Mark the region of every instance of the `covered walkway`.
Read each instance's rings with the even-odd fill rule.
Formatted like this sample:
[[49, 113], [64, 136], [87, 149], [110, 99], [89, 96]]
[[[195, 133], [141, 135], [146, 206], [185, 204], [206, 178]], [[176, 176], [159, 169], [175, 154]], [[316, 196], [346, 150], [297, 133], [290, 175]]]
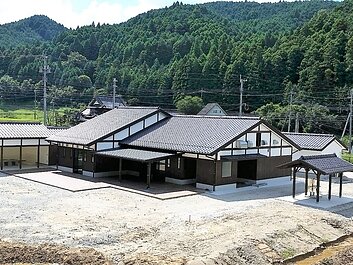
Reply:
[[127, 160], [136, 161], [144, 163], [147, 163], [147, 188], [151, 187], [150, 186], [151, 180], [151, 171], [152, 163], [161, 161], [175, 155], [171, 153], [166, 153], [151, 151], [142, 150], [134, 149], [112, 149], [114, 150], [101, 151], [96, 153], [96, 155], [111, 157], [119, 159], [119, 181], [123, 180], [122, 179], [122, 161], [123, 159]]
[[316, 176], [316, 202], [319, 202], [320, 198], [320, 175], [329, 175], [329, 182], [328, 199], [331, 200], [332, 182], [332, 178], [338, 176], [340, 180], [339, 185], [339, 197], [342, 197], [342, 184], [343, 172], [353, 172], [353, 164], [352, 164], [337, 157], [336, 154], [329, 154], [327, 155], [305, 156], [300, 157], [299, 159], [279, 166], [279, 168], [293, 168], [293, 181], [292, 194], [293, 198], [295, 197], [296, 187], [296, 178], [297, 174], [300, 169], [305, 169], [305, 196], [308, 192], [308, 177], [310, 169]]

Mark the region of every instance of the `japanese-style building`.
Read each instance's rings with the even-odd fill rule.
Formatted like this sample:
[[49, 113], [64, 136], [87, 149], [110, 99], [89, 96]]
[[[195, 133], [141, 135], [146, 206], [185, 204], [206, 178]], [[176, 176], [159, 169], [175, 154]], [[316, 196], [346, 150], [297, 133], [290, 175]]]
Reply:
[[55, 157], [55, 155], [49, 156], [49, 142], [46, 141], [46, 138], [58, 132], [62, 131], [62, 129], [52, 129], [45, 126], [43, 124], [26, 122], [25, 123], [15, 122], [0, 122], [0, 170], [5, 170], [17, 168], [21, 169], [24, 167], [38, 167], [41, 165], [50, 165], [49, 157]]
[[255, 183], [256, 181], [291, 175], [291, 169], [278, 168], [279, 165], [292, 161], [292, 153], [300, 148], [285, 135], [262, 120], [258, 118], [223, 116], [202, 116], [172, 115], [159, 108], [121, 107], [110, 111], [48, 138], [53, 153], [57, 153], [56, 164], [59, 169], [94, 177], [114, 176], [136, 178], [149, 182], [158, 180], [180, 184], [196, 183], [197, 187], [212, 190], [223, 188], [234, 188]]

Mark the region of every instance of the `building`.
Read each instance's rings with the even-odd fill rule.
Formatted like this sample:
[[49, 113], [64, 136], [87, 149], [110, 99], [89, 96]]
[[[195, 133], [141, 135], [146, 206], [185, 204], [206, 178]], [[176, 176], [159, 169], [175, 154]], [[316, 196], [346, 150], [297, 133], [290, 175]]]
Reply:
[[337, 157], [341, 158], [343, 150], [347, 149], [343, 143], [337, 139], [334, 135], [330, 134], [322, 134], [302, 133], [284, 132], [283, 134], [285, 135], [292, 141], [300, 147], [300, 150], [295, 151], [293, 154], [293, 160], [296, 160], [303, 156], [319, 155], [330, 154], [336, 154]]
[[214, 116], [226, 116], [227, 114], [218, 103], [209, 103], [196, 115]]
[[[104, 113], [112, 109], [113, 109], [113, 97], [109, 96], [95, 96], [88, 105], [86, 109], [81, 112], [80, 111], [79, 120], [84, 121], [88, 119], [90, 119], [96, 116]], [[116, 108], [128, 105], [126, 103], [121, 96], [116, 96], [115, 99], [115, 106]]]
[[57, 149], [57, 159], [56, 163], [59, 169], [94, 177], [113, 176], [139, 178], [148, 182], [160, 180], [180, 184], [196, 183], [197, 187], [212, 190], [223, 188], [232, 188], [250, 185], [260, 180], [290, 175], [290, 169], [280, 169], [276, 167], [292, 160], [292, 155], [299, 147], [283, 134], [259, 118], [203, 116], [171, 115], [158, 108], [122, 107], [110, 111], [48, 138], [52, 145], [52, 149]]
[[50, 156], [55, 163], [55, 154], [49, 155], [49, 143], [44, 139], [62, 130], [63, 129], [50, 129], [42, 124], [36, 123], [0, 122], [0, 169], [3, 170], [19, 168], [18, 169], [33, 167], [38, 167], [41, 165], [50, 165]]

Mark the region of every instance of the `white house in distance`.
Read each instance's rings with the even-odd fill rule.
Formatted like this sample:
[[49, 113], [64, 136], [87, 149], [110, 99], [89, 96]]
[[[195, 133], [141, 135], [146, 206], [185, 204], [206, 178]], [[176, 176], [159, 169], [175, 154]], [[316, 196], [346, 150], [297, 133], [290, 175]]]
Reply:
[[330, 134], [320, 134], [304, 133], [284, 132], [283, 134], [289, 138], [289, 139], [300, 147], [300, 150], [293, 152], [292, 157], [293, 160], [297, 160], [302, 156], [318, 155], [327, 154], [336, 154], [340, 159], [342, 156], [342, 151], [347, 149], [342, 142], [339, 141], [334, 135]]
[[209, 103], [196, 115], [214, 116], [226, 116], [227, 114], [218, 103]]

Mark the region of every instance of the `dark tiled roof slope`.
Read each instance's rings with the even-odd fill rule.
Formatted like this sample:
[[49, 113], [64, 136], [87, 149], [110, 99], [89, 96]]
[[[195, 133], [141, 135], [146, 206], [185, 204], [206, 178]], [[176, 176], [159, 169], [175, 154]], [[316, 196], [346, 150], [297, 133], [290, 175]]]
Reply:
[[37, 123], [12, 123], [14, 122], [9, 123], [3, 122], [5, 123], [0, 123], [0, 139], [21, 139], [19, 138], [25, 139], [46, 138], [62, 130], [61, 130], [55, 129], [57, 130], [48, 129], [45, 125]]
[[123, 107], [118, 109], [114, 109], [87, 121], [70, 128], [63, 132], [58, 133], [53, 136], [48, 138], [49, 141], [68, 143], [84, 145], [88, 145], [98, 140], [103, 137], [108, 135], [148, 115], [158, 111], [157, 107], [146, 108], [130, 107]]
[[171, 151], [186, 152], [204, 154], [211, 154], [224, 145], [242, 133], [246, 131], [260, 122], [258, 118], [221, 117], [189, 116], [173, 116], [138, 133], [122, 141], [122, 143], [127, 145], [145, 148], [151, 148]]
[[317, 169], [320, 173], [325, 175], [329, 174], [353, 171], [353, 165], [350, 163], [339, 158], [334, 154], [330, 154], [328, 155], [308, 156], [304, 156], [299, 159], [303, 161], [307, 164], [311, 166], [312, 168]]
[[[98, 100], [106, 107], [104, 108], [112, 109], [113, 107], [113, 97], [103, 96], [98, 96], [97, 99]], [[120, 95], [115, 97], [115, 102], [116, 106], [126, 106], [126, 104]]]
[[175, 155], [173, 154], [172, 154], [157, 152], [143, 150], [133, 149], [117, 149], [113, 150], [109, 150], [95, 153], [98, 155], [102, 155], [112, 157], [121, 158], [131, 160], [144, 161], [148, 161], [159, 160], [163, 158], [169, 157]]
[[336, 139], [334, 135], [328, 134], [320, 134], [300, 133], [292, 133], [284, 132], [285, 137], [286, 136], [295, 143], [302, 149], [316, 150], [320, 151], [322, 150], [333, 141]]

